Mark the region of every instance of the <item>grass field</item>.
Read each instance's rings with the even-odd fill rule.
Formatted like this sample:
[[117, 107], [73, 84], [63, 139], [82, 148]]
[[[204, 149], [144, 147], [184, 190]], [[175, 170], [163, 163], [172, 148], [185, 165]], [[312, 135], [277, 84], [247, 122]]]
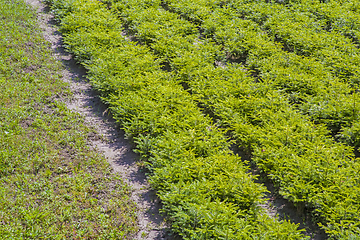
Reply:
[[72, 98], [67, 85], [62, 82], [61, 71], [63, 67], [54, 57], [37, 24], [35, 11], [21, 0], [0, 0], [0, 233], [1, 239], [131, 239], [137, 231], [136, 205], [129, 199], [131, 190], [111, 168], [101, 154], [90, 149], [87, 142], [90, 134], [94, 134], [93, 130], [84, 125], [83, 119], [77, 114], [68, 110], [61, 99]]

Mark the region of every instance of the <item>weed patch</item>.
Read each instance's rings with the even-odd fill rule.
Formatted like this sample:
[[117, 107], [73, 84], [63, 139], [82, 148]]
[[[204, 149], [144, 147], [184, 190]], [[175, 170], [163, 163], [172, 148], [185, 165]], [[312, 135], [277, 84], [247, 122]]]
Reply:
[[88, 147], [87, 142], [93, 130], [85, 126], [82, 117], [68, 109], [59, 99], [69, 97], [71, 93], [61, 79], [62, 66], [53, 56], [48, 43], [43, 38], [37, 24], [35, 12], [22, 1], [12, 1], [0, 0], [0, 9], [0, 136], [0, 236], [4, 239], [131, 239], [137, 230], [136, 215], [136, 206], [130, 199], [131, 190], [111, 168], [102, 156]]

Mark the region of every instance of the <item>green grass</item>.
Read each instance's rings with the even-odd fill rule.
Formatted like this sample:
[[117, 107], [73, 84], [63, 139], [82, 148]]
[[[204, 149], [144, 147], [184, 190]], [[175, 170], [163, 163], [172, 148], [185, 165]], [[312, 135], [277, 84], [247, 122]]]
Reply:
[[130, 199], [131, 190], [111, 168], [102, 156], [88, 147], [87, 141], [93, 130], [85, 126], [83, 118], [67, 109], [59, 99], [71, 97], [68, 87], [61, 80], [61, 71], [63, 67], [52, 55], [49, 44], [44, 39], [37, 25], [35, 11], [20, 0], [0, 0], [0, 198], [0, 235], [2, 239], [131, 239], [137, 230], [135, 210], [136, 206]]

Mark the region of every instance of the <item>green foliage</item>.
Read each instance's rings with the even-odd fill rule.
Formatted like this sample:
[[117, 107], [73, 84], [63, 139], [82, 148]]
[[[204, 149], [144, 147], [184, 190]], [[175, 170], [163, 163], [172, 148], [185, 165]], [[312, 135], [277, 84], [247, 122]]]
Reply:
[[[197, 27], [185, 20], [178, 18], [176, 14], [161, 9], [161, 2], [149, 1], [112, 1], [106, 5], [96, 1], [88, 0], [75, 3], [70, 1], [59, 6], [57, 1], [53, 2], [54, 12], [61, 11], [58, 15], [68, 49], [77, 55], [79, 62], [87, 68], [91, 82], [99, 91], [103, 100], [109, 104], [115, 119], [121, 123], [126, 133], [136, 143], [136, 150], [145, 161], [150, 173], [149, 180], [164, 203], [163, 211], [167, 213], [172, 221], [173, 229], [186, 239], [206, 239], [210, 238], [227, 239], [259, 238], [274, 239], [289, 237], [294, 240], [304, 238], [295, 225], [288, 222], [280, 222], [266, 216], [262, 209], [258, 206], [265, 191], [264, 187], [254, 182], [247, 169], [238, 157], [233, 155], [229, 149], [230, 143], [222, 130], [212, 123], [212, 119], [202, 113], [194, 97], [180, 85], [176, 73], [164, 71], [167, 62], [176, 57], [180, 58], [176, 64], [187, 64], [177, 47], [181, 44], [183, 49], [190, 47], [197, 36]], [[209, 43], [207, 50], [199, 59], [205, 58], [211, 62], [221, 50]], [[127, 31], [140, 41], [136, 44], [125, 37], [120, 26], [125, 26]], [[153, 53], [163, 54], [160, 58]], [[175, 48], [168, 49], [171, 43]], [[115, 18], [115, 11], [120, 18]], [[174, 39], [169, 44], [167, 39]]]
[[[357, 51], [353, 43], [337, 32], [330, 32], [323, 30], [324, 22], [314, 20], [314, 17], [297, 8], [304, 7], [303, 3], [291, 1], [291, 6], [267, 4], [261, 1], [232, 1], [212, 5], [198, 1], [198, 13], [188, 1], [167, 1], [164, 9], [171, 9], [203, 30], [193, 44], [189, 44], [188, 39], [180, 34], [166, 39], [172, 45], [171, 50], [177, 53], [169, 55], [160, 51], [153, 51], [160, 57], [166, 58], [173, 73], [177, 74], [179, 83], [192, 94], [201, 107], [230, 132], [239, 145], [245, 147], [254, 156], [253, 161], [272, 179], [279, 189], [279, 193], [295, 203], [300, 209], [305, 206], [321, 216], [316, 221], [327, 223], [322, 226], [330, 235], [335, 237], [347, 236], [348, 232], [358, 233], [358, 228], [351, 226], [359, 221], [356, 201], [359, 191], [357, 187], [359, 167], [352, 153], [352, 148], [335, 142], [329, 134], [356, 147], [356, 124], [358, 120], [357, 91], [353, 91], [357, 84]], [[152, 49], [165, 42], [158, 25], [153, 36], [162, 35], [145, 43]], [[119, 14], [131, 29], [133, 22], [127, 20], [132, 13], [127, 11], [125, 6]], [[209, 7], [214, 11], [206, 15], [199, 13], [204, 6]], [[336, 232], [335, 226], [343, 226], [347, 231]], [[138, 15], [147, 14], [148, 10], [135, 13]], [[342, 205], [346, 198], [349, 208]], [[155, 5], [153, 11], [157, 12], [159, 7]], [[141, 38], [142, 34], [139, 30], [136, 35]], [[228, 8], [216, 7], [226, 4]], [[214, 42], [203, 37], [212, 38]]]
[[[298, 208], [311, 210], [315, 219], [331, 237], [341, 239], [351, 238], [359, 234], [359, 161], [354, 156], [352, 147], [359, 147], [359, 64], [358, 39], [359, 5], [352, 1], [316, 1], [308, 0], [270, 1], [260, 0], [194, 1], [182, 0], [152, 1], [146, 0], [108, 1], [106, 5], [90, 1], [58, 6], [53, 0], [55, 12], [60, 11], [62, 26], [68, 47], [88, 69], [92, 83], [99, 89], [105, 102], [109, 103], [115, 117], [123, 126], [128, 136], [134, 140], [151, 173], [150, 181], [164, 203], [164, 211], [172, 217], [174, 229], [187, 239], [241, 239], [252, 236], [277, 239], [292, 234], [295, 238], [300, 236], [289, 223], [272, 222], [256, 207], [263, 189], [252, 181], [239, 159], [230, 153], [228, 135], [252, 155], [252, 160], [276, 185], [280, 194], [295, 203]], [[279, 233], [271, 232], [279, 226]]]

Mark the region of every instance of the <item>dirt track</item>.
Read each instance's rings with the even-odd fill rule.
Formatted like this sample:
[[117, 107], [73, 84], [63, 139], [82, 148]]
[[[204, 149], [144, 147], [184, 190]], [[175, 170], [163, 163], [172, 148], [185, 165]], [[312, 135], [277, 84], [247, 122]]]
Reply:
[[52, 15], [47, 6], [46, 6], [38, 0], [24, 0], [37, 10], [39, 25], [43, 32], [45, 39], [50, 42], [55, 58], [62, 62], [64, 69], [62, 73], [64, 81], [70, 83], [70, 88], [74, 94], [72, 101], [65, 101], [68, 108], [77, 112], [84, 116], [86, 122], [89, 126], [94, 128], [96, 132], [89, 143], [89, 146], [100, 150], [105, 156], [115, 172], [119, 172], [122, 176], [125, 182], [133, 188], [132, 199], [138, 204], [138, 217], [139, 231], [136, 239], [175, 239], [176, 237], [172, 236], [170, 231], [162, 216], [159, 214], [160, 202], [154, 191], [150, 189], [149, 185], [146, 180], [145, 172], [137, 164], [138, 156], [132, 151], [130, 142], [124, 138], [124, 133], [119, 128], [108, 112], [107, 107], [103, 104], [95, 91], [86, 80], [86, 73], [85, 69], [76, 63], [71, 54], [67, 53], [62, 45], [62, 37], [56, 26]]

